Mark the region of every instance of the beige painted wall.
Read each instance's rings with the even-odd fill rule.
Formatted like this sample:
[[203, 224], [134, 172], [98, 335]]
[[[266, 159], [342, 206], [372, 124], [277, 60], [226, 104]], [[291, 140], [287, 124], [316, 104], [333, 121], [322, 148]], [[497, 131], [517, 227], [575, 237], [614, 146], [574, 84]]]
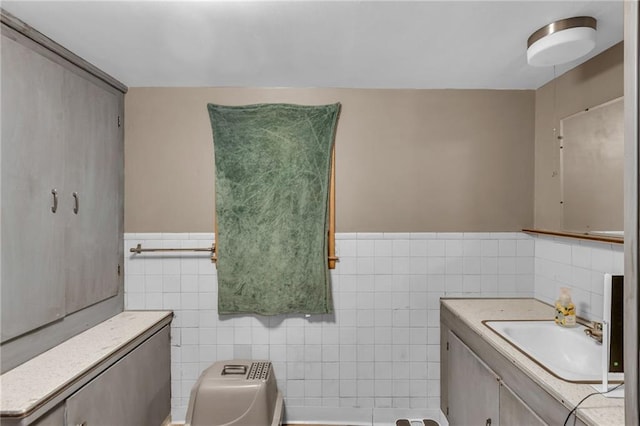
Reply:
[[563, 230], [560, 173], [560, 153], [557, 133], [560, 128], [560, 120], [576, 113], [619, 97], [623, 95], [623, 44], [619, 43], [576, 68], [560, 76], [537, 90], [535, 97], [535, 227], [540, 229]]
[[337, 155], [337, 231], [344, 232], [516, 231], [533, 225], [534, 137], [534, 91], [452, 90], [280, 89], [232, 88], [132, 88], [126, 96], [125, 159], [125, 232], [211, 232], [213, 228], [214, 200], [214, 167], [211, 129], [206, 108], [208, 102], [233, 105], [272, 102], [310, 104], [343, 103], [336, 139]]

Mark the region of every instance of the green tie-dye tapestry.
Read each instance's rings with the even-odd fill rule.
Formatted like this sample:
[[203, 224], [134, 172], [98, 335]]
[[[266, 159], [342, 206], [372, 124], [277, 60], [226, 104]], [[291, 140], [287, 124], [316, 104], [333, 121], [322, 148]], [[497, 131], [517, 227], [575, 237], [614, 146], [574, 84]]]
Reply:
[[242, 106], [225, 106], [208, 104], [213, 133], [216, 173], [216, 211], [217, 225], [216, 246], [218, 277], [218, 309], [220, 314], [251, 313], [270, 315], [293, 313], [330, 313], [332, 306], [327, 258], [328, 204], [331, 157], [340, 105], [307, 106], [286, 104], [265, 104]]

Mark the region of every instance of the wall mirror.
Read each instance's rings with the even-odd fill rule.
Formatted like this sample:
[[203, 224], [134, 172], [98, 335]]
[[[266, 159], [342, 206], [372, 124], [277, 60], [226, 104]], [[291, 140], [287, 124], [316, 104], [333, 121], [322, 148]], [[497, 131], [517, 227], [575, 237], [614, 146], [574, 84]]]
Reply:
[[562, 203], [562, 224], [565, 231], [602, 236], [623, 237], [624, 222], [623, 215], [624, 155], [624, 112], [623, 97], [616, 99], [563, 118], [560, 122], [561, 195]]

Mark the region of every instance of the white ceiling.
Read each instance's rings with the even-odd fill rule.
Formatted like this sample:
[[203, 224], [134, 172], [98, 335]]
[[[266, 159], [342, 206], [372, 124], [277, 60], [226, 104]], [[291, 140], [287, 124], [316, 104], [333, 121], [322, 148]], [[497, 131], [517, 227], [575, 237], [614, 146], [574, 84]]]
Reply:
[[623, 39], [623, 1], [617, 1], [365, 1], [35, 1], [4, 1], [3, 8], [69, 49], [131, 87], [148, 86], [342, 87], [361, 88], [471, 88], [536, 89], [554, 77], [553, 68], [533, 68], [526, 63], [526, 41], [532, 32], [556, 19], [584, 15], [594, 16], [598, 21], [597, 47], [590, 55], [555, 70], [557, 76]]

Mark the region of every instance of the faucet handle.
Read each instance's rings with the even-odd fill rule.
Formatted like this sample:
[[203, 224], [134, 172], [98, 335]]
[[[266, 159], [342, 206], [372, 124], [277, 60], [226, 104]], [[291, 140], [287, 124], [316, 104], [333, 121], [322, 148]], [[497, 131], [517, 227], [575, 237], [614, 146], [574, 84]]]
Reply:
[[602, 343], [603, 331], [603, 324], [600, 322], [592, 321], [590, 325], [587, 325], [584, 331], [585, 334], [595, 340], [599, 343]]

